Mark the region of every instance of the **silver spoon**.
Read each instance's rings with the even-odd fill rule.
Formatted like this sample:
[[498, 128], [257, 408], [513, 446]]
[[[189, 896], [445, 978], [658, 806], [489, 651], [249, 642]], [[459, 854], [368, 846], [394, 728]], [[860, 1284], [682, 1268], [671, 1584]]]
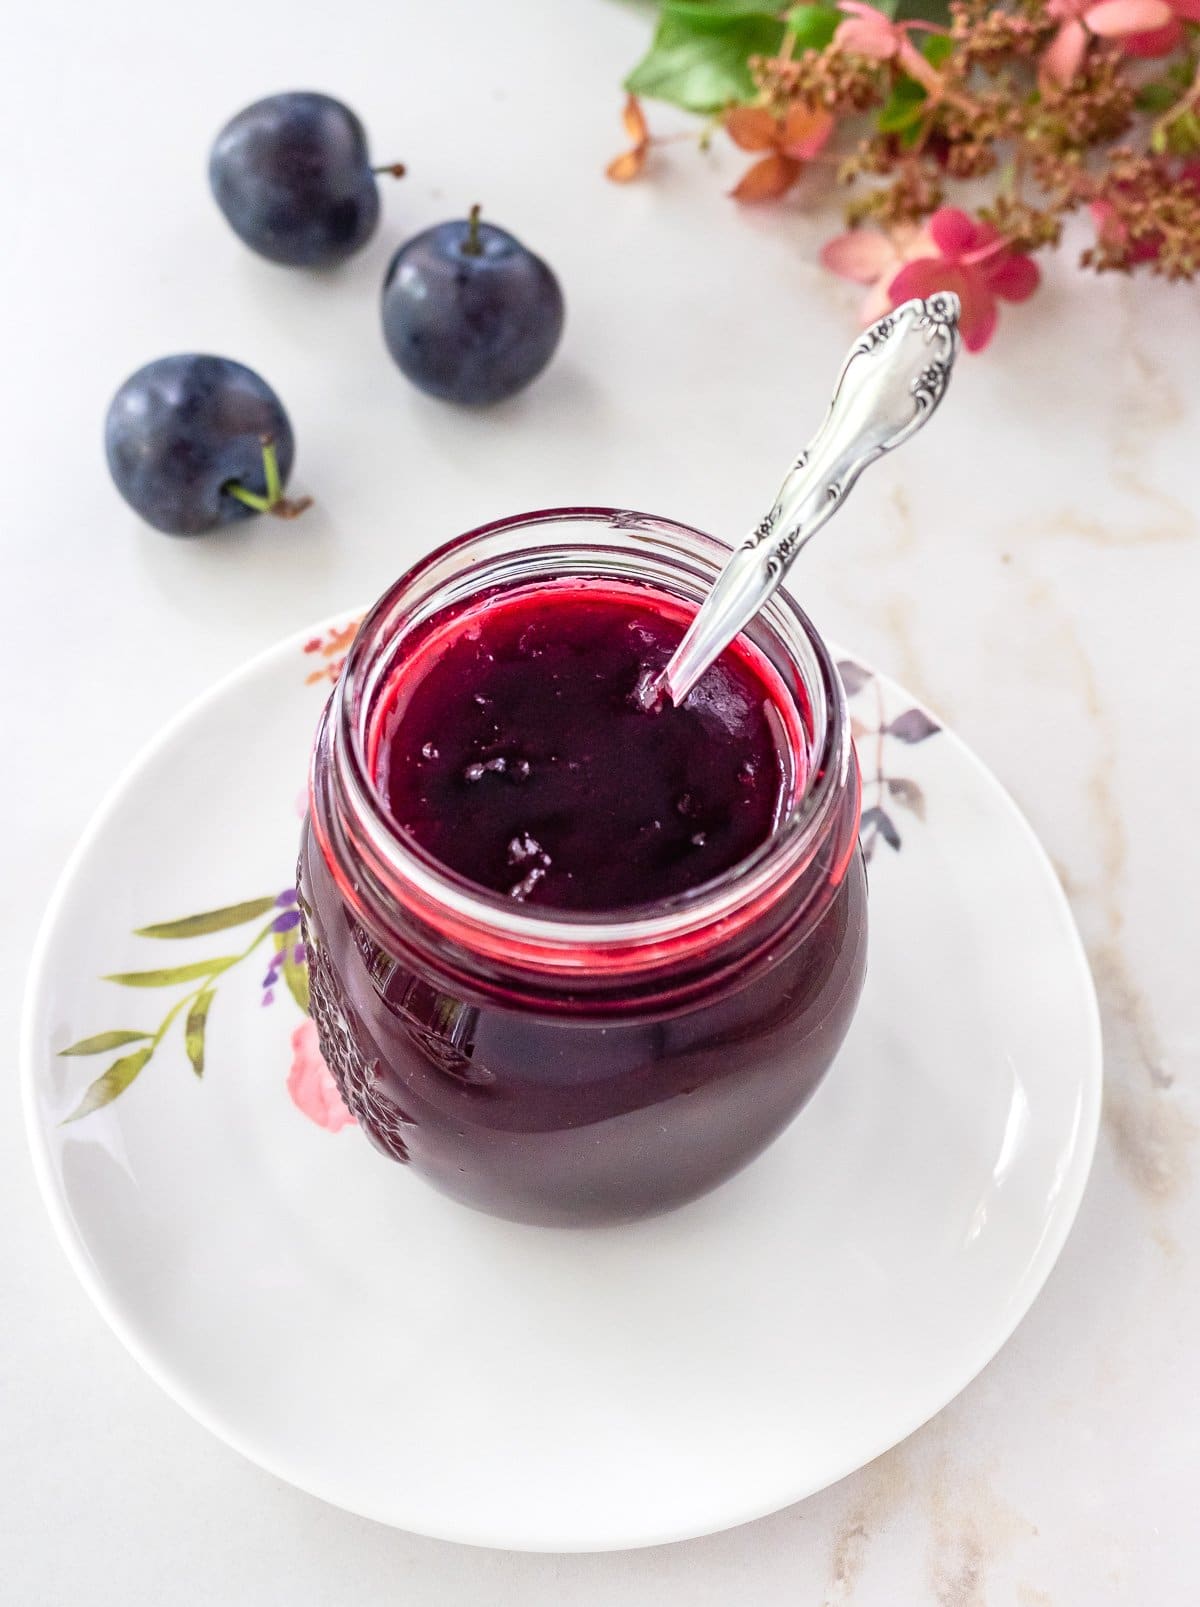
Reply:
[[942, 399], [959, 346], [959, 298], [942, 291], [928, 298], [908, 301], [867, 328], [846, 356], [822, 427], [786, 477], [770, 511], [727, 562], [667, 665], [638, 691], [642, 707], [653, 708], [665, 695], [678, 706], [704, 673], [777, 590], [800, 549], [835, 512], [866, 466], [909, 439], [930, 417]]

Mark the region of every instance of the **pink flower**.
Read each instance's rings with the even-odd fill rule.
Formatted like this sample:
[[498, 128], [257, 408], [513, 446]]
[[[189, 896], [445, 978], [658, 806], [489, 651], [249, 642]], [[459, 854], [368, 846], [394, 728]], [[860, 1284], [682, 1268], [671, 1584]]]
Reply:
[[889, 293], [890, 282], [904, 264], [915, 257], [930, 255], [935, 249], [927, 231], [908, 225], [900, 225], [888, 234], [862, 227], [851, 230], [828, 242], [820, 251], [820, 259], [826, 268], [844, 278], [871, 287], [860, 309], [861, 322], [866, 326], [881, 317], [892, 305]]
[[993, 335], [997, 317], [996, 298], [1019, 303], [1033, 293], [1041, 277], [1033, 258], [1015, 251], [995, 229], [954, 208], [940, 208], [929, 220], [928, 235], [935, 254], [917, 256], [902, 267], [887, 287], [892, 307], [915, 297], [925, 297], [941, 289], [955, 292], [961, 302], [960, 329], [964, 345], [971, 351], [981, 350]]
[[1026, 299], [1039, 283], [1040, 273], [1032, 258], [1015, 252], [996, 230], [955, 208], [941, 208], [932, 216], [925, 230], [896, 231], [891, 237], [868, 229], [853, 230], [828, 243], [820, 254], [824, 265], [842, 276], [873, 287], [862, 309], [863, 322], [870, 322], [905, 301], [941, 290], [955, 291], [961, 301], [960, 328], [967, 350], [978, 351], [986, 345], [996, 327], [996, 298], [1017, 302]]
[[1058, 32], [1042, 59], [1041, 76], [1062, 88], [1072, 82], [1082, 67], [1090, 37], [1130, 40], [1155, 36], [1172, 25], [1181, 32], [1181, 25], [1175, 21], [1174, 12], [1178, 7], [1199, 5], [1198, 0], [1126, 0], [1049, 0], [1048, 13], [1060, 23]]
[[833, 44], [840, 50], [881, 62], [894, 61], [912, 78], [923, 86], [930, 98], [936, 98], [943, 87], [941, 75], [911, 42], [910, 34], [914, 31], [943, 32], [933, 25], [917, 20], [896, 23], [874, 7], [859, 0], [840, 0], [839, 9], [846, 15], [834, 34]]
[[859, 0], [843, 0], [839, 7], [846, 19], [840, 23], [834, 35], [834, 42], [839, 49], [881, 61], [893, 59], [907, 38], [904, 25], [895, 23], [881, 11]]
[[335, 1082], [321, 1055], [315, 1023], [307, 1018], [292, 1033], [293, 1058], [287, 1081], [288, 1092], [299, 1110], [316, 1124], [334, 1133], [355, 1120], [343, 1102]]
[[1172, 15], [1171, 20], [1159, 27], [1125, 36], [1123, 40], [1123, 50], [1126, 55], [1142, 58], [1151, 58], [1169, 55], [1185, 41], [1184, 21], [1200, 22], [1200, 0], [1165, 0]]

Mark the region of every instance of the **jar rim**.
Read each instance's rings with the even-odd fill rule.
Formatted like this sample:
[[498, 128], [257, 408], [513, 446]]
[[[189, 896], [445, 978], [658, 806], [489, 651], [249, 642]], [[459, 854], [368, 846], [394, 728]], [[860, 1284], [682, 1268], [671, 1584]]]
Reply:
[[[477, 886], [440, 863], [389, 818], [368, 767], [367, 736], [375, 697], [389, 676], [406, 632], [497, 582], [497, 564], [506, 590], [516, 570], [544, 576], [547, 556], [591, 555], [588, 567], [554, 572], [592, 576], [600, 554], [608, 554], [609, 578], [639, 578], [639, 564], [649, 564], [700, 595], [730, 554], [725, 543], [678, 521], [628, 510], [591, 506], [542, 509], [495, 520], [447, 541], [400, 576], [367, 613], [350, 648], [325, 714], [341, 804], [349, 815], [353, 839], [391, 895], [419, 918], [468, 946], [558, 969], [579, 968], [607, 960], [648, 964], [690, 942], [704, 943], [750, 923], [802, 875], [836, 816], [853, 764], [845, 694], [828, 648], [795, 599], [780, 589], [752, 625], [784, 653], [808, 705], [810, 750], [805, 781], [776, 828], [752, 853], [711, 880], [654, 903], [601, 912], [526, 906]], [[489, 558], [489, 549], [510, 538], [557, 525], [569, 527], [561, 543], [527, 546]], [[581, 539], [581, 527], [633, 545], [615, 566], [605, 541]], [[313, 808], [319, 839], [325, 837]]]

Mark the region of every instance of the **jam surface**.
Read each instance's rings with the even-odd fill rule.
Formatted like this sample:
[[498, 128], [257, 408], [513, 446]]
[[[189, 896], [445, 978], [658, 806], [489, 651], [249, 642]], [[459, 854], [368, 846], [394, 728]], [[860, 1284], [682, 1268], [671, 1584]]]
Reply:
[[477, 885], [521, 902], [568, 910], [599, 912], [656, 902], [709, 881], [736, 865], [768, 838], [794, 787], [795, 748], [769, 684], [775, 672], [742, 645], [727, 650], [682, 704], [648, 712], [636, 701], [638, 684], [665, 664], [689, 623], [683, 609], [658, 593], [573, 582], [502, 596], [431, 631], [381, 694], [372, 732], [371, 771], [389, 817], [437, 860]]

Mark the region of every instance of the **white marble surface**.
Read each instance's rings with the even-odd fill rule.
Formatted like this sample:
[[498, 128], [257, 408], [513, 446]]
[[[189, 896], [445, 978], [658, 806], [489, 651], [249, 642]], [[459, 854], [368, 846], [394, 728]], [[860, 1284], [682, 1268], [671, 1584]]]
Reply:
[[[8, 220], [0, 267], [6, 326], [0, 429], [5, 461], [3, 678], [8, 747], [0, 1006], [11, 1065], [7, 1120], [0, 1129], [0, 1570], [5, 1600], [44, 1604], [485, 1602], [524, 1607], [629, 1603], [1099, 1607], [1195, 1601], [1200, 1280], [1197, 1276], [1195, 912], [1200, 905], [1192, 702], [1200, 565], [1195, 480], [1200, 344], [1196, 289], [1082, 279], [1064, 263], [1029, 307], [1005, 311], [994, 347], [961, 367], [950, 404], [925, 438], [862, 484], [852, 508], [805, 560], [798, 587], [816, 621], [938, 707], [1009, 786], [1045, 840], [1072, 898], [1101, 990], [1108, 1053], [1105, 1131], [1078, 1225], [1043, 1296], [1002, 1355], [938, 1419], [876, 1464], [802, 1505], [738, 1531], [650, 1553], [566, 1558], [474, 1552], [390, 1531], [324, 1507], [249, 1466], [182, 1415], [125, 1356], [75, 1284], [36, 1195], [17, 1112], [13, 1047], [29, 938], [68, 849], [116, 773], [179, 704], [281, 633], [375, 592], [421, 549], [486, 517], [534, 505], [593, 500], [661, 510], [729, 534], [745, 526], [817, 412], [851, 328], [855, 294], [812, 265], [829, 214], [738, 214], [722, 193], [739, 160], [670, 147], [646, 184], [618, 191], [599, 176], [619, 142], [617, 82], [646, 37], [645, 13], [615, 0], [439, 0], [438, 5], [212, 0], [202, 11], [124, 0], [104, 8], [67, 0], [9, 15], [0, 70], [7, 136], [0, 144]], [[109, 392], [141, 360], [185, 347], [222, 351], [260, 367], [286, 398], [300, 439], [296, 485], [319, 499], [303, 522], [181, 544], [140, 527], [109, 488], [98, 441]], [[569, 329], [554, 369], [521, 399], [491, 414], [460, 414], [419, 397], [391, 368], [376, 331], [375, 293], [391, 244], [476, 199], [553, 261], [566, 287]], [[223, 117], [261, 92], [304, 85], [342, 94], [368, 121], [378, 158], [404, 158], [413, 176], [388, 192], [381, 234], [346, 272], [315, 279], [274, 269], [241, 250], [207, 199], [203, 154]]]

